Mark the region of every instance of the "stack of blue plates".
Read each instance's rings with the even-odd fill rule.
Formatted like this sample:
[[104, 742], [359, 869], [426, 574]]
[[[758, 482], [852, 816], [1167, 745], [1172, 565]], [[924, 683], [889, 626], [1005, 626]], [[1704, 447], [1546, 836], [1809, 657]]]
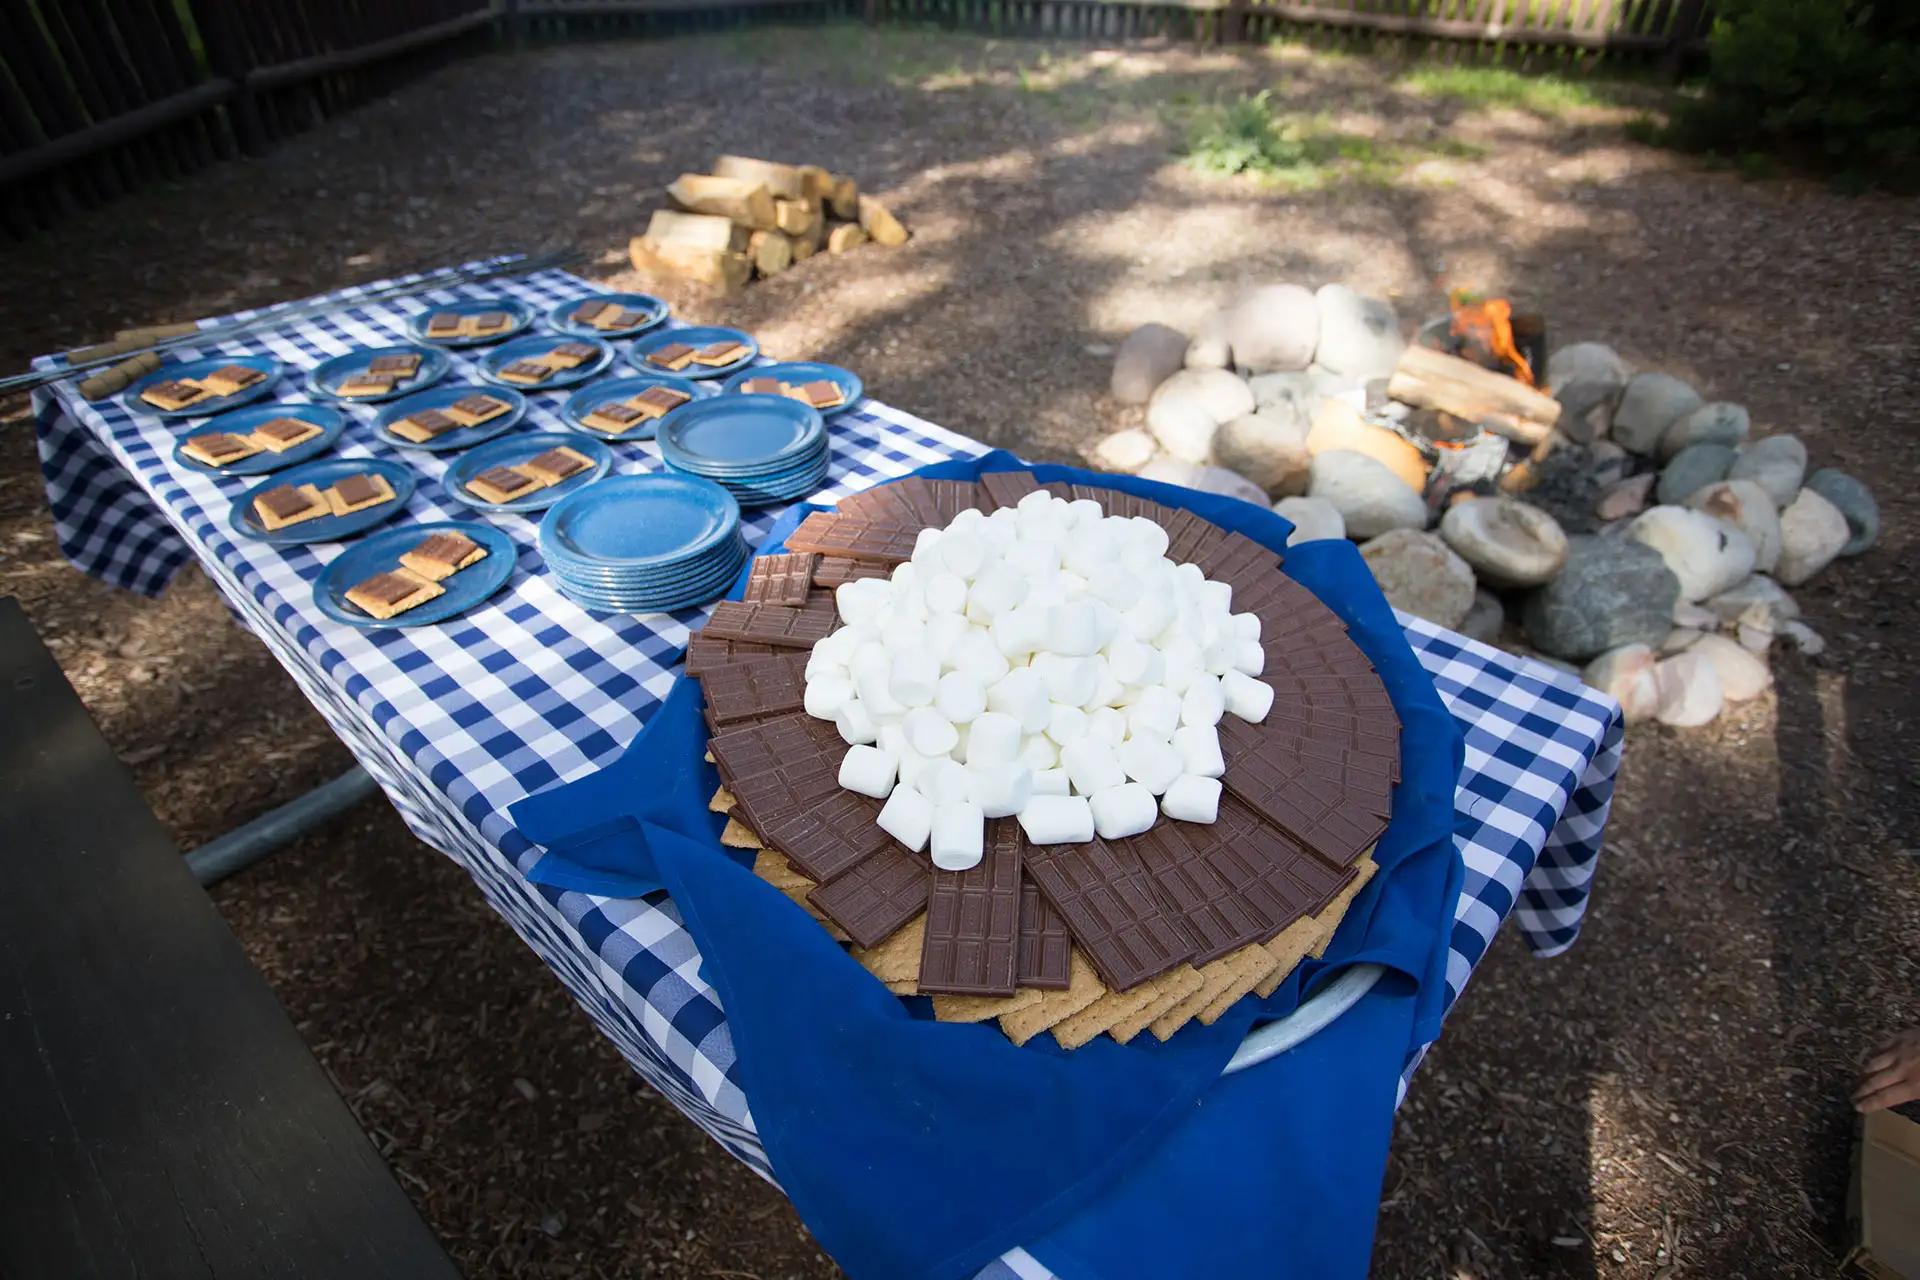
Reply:
[[540, 525], [538, 545], [563, 594], [583, 607], [602, 612], [662, 612], [704, 605], [726, 594], [750, 553], [740, 531], [740, 505], [719, 485], [696, 477], [668, 474], [614, 476], [575, 490], [549, 509]]
[[821, 413], [798, 400], [778, 395], [740, 394], [714, 397], [682, 406], [662, 423], [657, 438], [664, 460], [672, 470], [708, 478], [729, 491], [742, 507], [768, 506], [805, 497], [818, 489], [827, 475], [829, 460], [828, 434]]

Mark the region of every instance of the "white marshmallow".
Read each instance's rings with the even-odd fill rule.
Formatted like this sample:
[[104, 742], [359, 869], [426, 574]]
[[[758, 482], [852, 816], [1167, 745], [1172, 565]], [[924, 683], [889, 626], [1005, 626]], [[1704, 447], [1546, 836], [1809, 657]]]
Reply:
[[1259, 641], [1262, 634], [1262, 623], [1258, 614], [1249, 612], [1231, 615], [1234, 633], [1241, 639]]
[[1047, 727], [1050, 703], [1043, 677], [1031, 667], [1015, 667], [987, 690], [988, 705], [991, 710], [1008, 715], [1017, 721], [1023, 733], [1040, 733]]
[[962, 508], [949, 523], [948, 529], [965, 531], [977, 535], [986, 522], [986, 514], [976, 508]]
[[1113, 707], [1101, 707], [1091, 712], [1088, 718], [1087, 737], [1104, 743], [1110, 748], [1116, 748], [1126, 739], [1128, 728], [1125, 713]]
[[1084, 796], [1123, 784], [1126, 780], [1126, 775], [1112, 748], [1105, 742], [1091, 737], [1086, 737], [1064, 748], [1061, 754], [1062, 765], [1067, 771], [1075, 791]]
[[1160, 684], [1176, 695], [1183, 694], [1197, 676], [1206, 672], [1202, 652], [1192, 641], [1183, 636], [1171, 641], [1159, 650], [1163, 657], [1164, 671]]
[[1055, 654], [1066, 656], [1087, 656], [1099, 650], [1100, 622], [1091, 605], [1084, 601], [1055, 604], [1049, 608], [1045, 647]]
[[1036, 770], [1032, 775], [1032, 795], [1067, 796], [1071, 794], [1071, 785], [1069, 777], [1064, 769], [1056, 767], [1043, 770]]
[[962, 531], [950, 531], [943, 534], [937, 549], [937, 559], [946, 571], [970, 583], [980, 571], [986, 558], [986, 549], [983, 541]]
[[1209, 824], [1217, 821], [1222, 786], [1218, 779], [1190, 774], [1183, 774], [1168, 788], [1160, 800], [1161, 811], [1169, 818], [1181, 821]]
[[1044, 489], [1035, 489], [1022, 496], [1016, 504], [1017, 510], [1024, 513], [1035, 512], [1045, 512], [1050, 508], [1055, 500], [1055, 495]]
[[1170, 539], [1165, 529], [1157, 522], [1146, 516], [1137, 516], [1130, 519], [1134, 530], [1134, 545], [1152, 555], [1157, 557], [1165, 555], [1170, 544]]
[[1231, 634], [1216, 634], [1206, 640], [1203, 650], [1203, 665], [1208, 673], [1218, 676], [1235, 669], [1235, 662], [1239, 654], [1240, 640]]
[[967, 604], [968, 583], [950, 573], [942, 571], [928, 575], [923, 590], [926, 606], [930, 612], [949, 613], [961, 613]]
[[903, 786], [894, 790], [876, 819], [878, 827], [914, 853], [920, 852], [926, 847], [930, 835], [935, 808], [934, 803], [912, 786]]
[[1123, 615], [1123, 624], [1135, 639], [1149, 642], [1153, 641], [1164, 632], [1178, 619], [1177, 603], [1163, 592], [1155, 591], [1142, 595]]
[[1062, 549], [1062, 567], [1090, 581], [1101, 567], [1110, 563], [1117, 557], [1118, 548], [1103, 528], [1076, 528]]
[[1083, 796], [1033, 795], [1017, 818], [1029, 842], [1042, 845], [1051, 844], [1086, 843], [1094, 838], [1095, 827], [1090, 805]]
[[922, 528], [917, 535], [911, 558], [915, 564], [930, 568], [938, 568], [937, 547], [943, 535], [941, 530], [930, 528]]
[[921, 568], [915, 565], [910, 560], [894, 566], [888, 575], [889, 579], [894, 585], [896, 595], [913, 589], [921, 583], [923, 576]]
[[1266, 660], [1266, 652], [1261, 643], [1256, 639], [1239, 638], [1236, 643], [1235, 654], [1232, 665], [1232, 669], [1248, 676], [1257, 677], [1263, 673]]
[[1189, 562], [1177, 565], [1175, 572], [1178, 589], [1183, 597], [1191, 599], [1197, 596], [1207, 581], [1202, 570], [1195, 564]]
[[1045, 733], [1056, 744], [1064, 746], [1086, 735], [1088, 716], [1079, 706], [1055, 702], [1050, 705], [1048, 722]]
[[1254, 723], [1263, 722], [1270, 710], [1274, 700], [1274, 690], [1269, 684], [1237, 671], [1229, 671], [1220, 680], [1226, 710], [1244, 720]]
[[1005, 553], [1005, 562], [1008, 567], [1022, 573], [1030, 582], [1050, 578], [1061, 566], [1060, 546], [1054, 542], [1042, 542], [1020, 539], [1009, 546]]
[[972, 799], [972, 775], [959, 761], [942, 757], [928, 760], [920, 770], [912, 786], [935, 804], [965, 802]]
[[925, 769], [930, 764], [930, 759], [903, 742], [897, 753], [899, 782], [902, 786], [917, 788]]
[[1225, 771], [1225, 764], [1220, 746], [1217, 727], [1206, 725], [1183, 725], [1172, 737], [1171, 745], [1179, 755], [1183, 773], [1218, 779]]
[[971, 630], [956, 643], [950, 655], [950, 664], [954, 669], [971, 675], [984, 686], [990, 686], [1005, 676], [1011, 668], [1008, 659], [986, 630]]
[[956, 744], [950, 754], [951, 758], [958, 762], [965, 762], [970, 736], [970, 724], [957, 723], [954, 725], [957, 739]]
[[905, 754], [909, 749], [906, 743], [904, 731], [897, 721], [877, 727], [876, 735], [877, 743], [881, 748], [898, 758]]
[[901, 722], [909, 745], [917, 752], [928, 757], [945, 757], [957, 744], [957, 735], [953, 723], [932, 707], [921, 707], [908, 712]]
[[969, 768], [978, 770], [1015, 760], [1021, 747], [1022, 733], [1019, 720], [993, 710], [978, 715], [971, 723], [965, 762]]
[[982, 626], [990, 625], [1002, 614], [1020, 605], [1029, 594], [1029, 577], [1004, 563], [997, 563], [977, 577], [967, 592], [964, 608], [969, 621]]
[[878, 617], [882, 645], [889, 653], [894, 654], [925, 647], [926, 629], [924, 619], [910, 614], [907, 610], [907, 602], [897, 599]]
[[1181, 698], [1164, 686], [1150, 686], [1142, 689], [1127, 709], [1127, 724], [1131, 735], [1142, 735], [1169, 740], [1174, 730], [1180, 726]]
[[1049, 653], [1035, 655], [1032, 667], [1044, 680], [1051, 701], [1081, 707], [1089, 703], [1098, 687], [1101, 668], [1096, 662], [1097, 657], [1071, 658]]
[[1217, 580], [1204, 580], [1200, 587], [1198, 597], [1200, 606], [1203, 613], [1219, 618], [1227, 618], [1231, 613], [1232, 596], [1233, 590], [1230, 583]]
[[940, 676], [940, 663], [925, 647], [914, 647], [895, 652], [890, 668], [888, 690], [903, 707], [910, 708], [925, 707], [932, 703]]
[[[1128, 695], [1129, 687], [1114, 678], [1110, 671], [1103, 669], [1100, 680], [1086, 706], [1089, 710], [1113, 706]], [[1100, 659], [1097, 654], [1094, 660]]]
[[1152, 793], [1138, 782], [1119, 785], [1093, 794], [1089, 799], [1095, 830], [1102, 839], [1113, 840], [1140, 834], [1151, 828], [1158, 816], [1158, 807]]
[[1217, 725], [1225, 711], [1225, 702], [1218, 678], [1210, 674], [1202, 674], [1194, 679], [1182, 696], [1180, 719], [1182, 725]]
[[953, 668], [956, 664], [954, 660], [955, 650], [972, 628], [961, 613], [935, 612], [927, 620], [925, 632], [925, 647], [940, 663], [944, 670]]
[[1182, 758], [1168, 742], [1156, 738], [1140, 736], [1129, 739], [1114, 755], [1129, 779], [1142, 785], [1150, 792], [1157, 795], [1165, 791], [1182, 772]]
[[835, 589], [835, 604], [841, 618], [851, 627], [869, 621], [889, 602], [892, 589], [887, 581], [879, 579], [858, 579], [844, 584]]
[[987, 705], [985, 686], [971, 672], [956, 670], [941, 676], [936, 687], [934, 706], [945, 719], [956, 725], [969, 723], [985, 710]]
[[1032, 770], [1049, 769], [1060, 763], [1060, 749], [1053, 739], [1042, 733], [1031, 733], [1020, 736], [1020, 762]]
[[1069, 509], [1074, 518], [1076, 526], [1088, 527], [1103, 521], [1105, 513], [1099, 501], [1090, 499], [1074, 499], [1069, 504]]
[[929, 851], [932, 862], [939, 869], [952, 872], [969, 870], [980, 862], [984, 851], [984, 818], [980, 807], [969, 802], [952, 804], [941, 804], [934, 807]]
[[837, 710], [834, 719], [837, 730], [842, 739], [851, 745], [870, 744], [876, 742], [878, 731], [864, 704], [856, 698], [847, 700]]
[[879, 639], [876, 632], [866, 627], [849, 624], [831, 633], [824, 639], [818, 642], [809, 653], [809, 673], [813, 668], [813, 663], [849, 665], [862, 644]]
[[884, 800], [893, 790], [899, 762], [893, 755], [877, 747], [865, 745], [854, 745], [849, 748], [842, 761], [838, 774], [838, 783], [842, 788]]
[[1049, 610], [1043, 606], [1032, 605], [1008, 610], [993, 618], [990, 629], [993, 642], [1000, 652], [1008, 658], [1022, 658], [1049, 645]]
[[1056, 598], [1069, 602], [1076, 602], [1084, 599], [1087, 595], [1088, 583], [1084, 576], [1064, 568], [1051, 577], [1049, 589]]
[[1157, 651], [1135, 637], [1127, 630], [1123, 630], [1111, 640], [1105, 651], [1109, 670], [1113, 677], [1122, 684], [1137, 685], [1148, 683], [1144, 678], [1148, 667], [1148, 653]]
[[1032, 792], [1033, 771], [1024, 763], [1016, 761], [971, 772], [971, 799], [987, 818], [1015, 816], [1024, 808]]
[[808, 715], [818, 719], [831, 720], [836, 718], [842, 707], [855, 700], [854, 686], [850, 678], [840, 675], [823, 675], [806, 680], [802, 705]]

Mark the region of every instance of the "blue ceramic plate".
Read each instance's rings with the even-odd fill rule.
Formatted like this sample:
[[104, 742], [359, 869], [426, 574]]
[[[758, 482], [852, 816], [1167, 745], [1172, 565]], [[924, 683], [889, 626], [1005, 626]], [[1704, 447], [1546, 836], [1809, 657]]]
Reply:
[[649, 332], [635, 341], [628, 350], [627, 361], [636, 370], [645, 374], [670, 374], [676, 372], [646, 362], [647, 353], [673, 343], [683, 343], [699, 348], [725, 339], [746, 344], [747, 351], [728, 365], [713, 368], [691, 363], [677, 375], [694, 381], [726, 377], [749, 365], [757, 358], [759, 349], [756, 340], [744, 332], [726, 327], [686, 327]]
[[[665, 320], [670, 312], [669, 303], [651, 295], [632, 293], [599, 293], [581, 297], [555, 306], [546, 313], [544, 319], [547, 326], [555, 331], [577, 337], [616, 338], [631, 337], [652, 328]], [[626, 309], [647, 312], [648, 318], [638, 325], [623, 329], [603, 330], [572, 320], [571, 314], [585, 303], [598, 301], [609, 303]]]
[[[184, 418], [209, 416], [255, 401], [269, 394], [283, 372], [284, 365], [271, 357], [248, 355], [244, 356], [220, 356], [168, 364], [131, 384], [121, 397], [122, 403], [130, 412], [162, 418]], [[149, 386], [163, 381], [204, 376], [222, 367], [235, 364], [256, 368], [267, 374], [264, 379], [232, 395], [206, 399], [178, 410], [165, 410], [148, 404], [139, 398], [140, 392]]]
[[820, 488], [827, 472], [823, 466], [818, 472], [778, 486], [768, 486], [729, 482], [722, 484], [743, 508], [759, 508], [792, 501], [808, 496]]
[[613, 442], [654, 440], [660, 421], [668, 420], [689, 406], [684, 404], [670, 411], [661, 419], [654, 419], [620, 435], [611, 435], [586, 424], [585, 417], [600, 405], [628, 399], [652, 386], [665, 386], [691, 396], [696, 403], [704, 393], [699, 385], [684, 378], [670, 375], [639, 375], [613, 379], [579, 390], [561, 408], [562, 419], [569, 428], [595, 439]]
[[580, 489], [551, 507], [541, 523], [539, 542], [543, 554], [550, 560], [637, 568], [664, 568], [697, 558], [734, 535], [739, 525], [739, 504], [719, 486], [696, 477], [658, 474], [615, 476]]
[[729, 378], [722, 389], [729, 393], [737, 392], [742, 384], [758, 378], [771, 377], [794, 385], [823, 380], [832, 381], [838, 386], [844, 398], [842, 404], [819, 411], [823, 417], [831, 418], [853, 408], [863, 394], [863, 385], [860, 379], [850, 371], [829, 364], [810, 362], [788, 362], [746, 368]]
[[[277, 545], [291, 545], [345, 540], [401, 513], [411, 496], [416, 483], [413, 471], [401, 463], [383, 459], [337, 457], [319, 460], [270, 477], [234, 500], [229, 519], [230, 528], [244, 536]], [[336, 481], [354, 474], [377, 474], [386, 478], [396, 495], [388, 502], [343, 516], [320, 516], [274, 531], [267, 531], [252, 508], [255, 497], [279, 486], [311, 484], [324, 491]]]
[[[207, 474], [230, 477], [264, 475], [309, 460], [330, 448], [343, 430], [346, 420], [343, 414], [329, 406], [303, 403], [274, 403], [228, 412], [183, 437], [174, 454], [174, 461], [187, 468]], [[320, 435], [283, 452], [264, 450], [224, 466], [211, 466], [185, 454], [181, 448], [191, 439], [216, 432], [245, 435], [264, 422], [281, 417], [294, 418], [310, 422], [323, 428]]]
[[[532, 334], [517, 339], [489, 353], [481, 363], [480, 374], [487, 382], [527, 392], [548, 391], [576, 385], [596, 376], [613, 363], [615, 350], [603, 339], [557, 334]], [[575, 368], [556, 372], [542, 383], [526, 385], [506, 381], [499, 376], [499, 370], [518, 360], [536, 358], [568, 342], [586, 343], [597, 348], [596, 357]]]
[[704, 605], [725, 596], [749, 557], [743, 554], [731, 559], [709, 576], [695, 583], [657, 591], [598, 590], [562, 580], [555, 583], [564, 596], [585, 607], [604, 612], [667, 612]]
[[[364, 404], [393, 400], [425, 389], [441, 380], [451, 367], [451, 360], [445, 352], [435, 347], [409, 344], [354, 350], [325, 361], [309, 372], [307, 381], [310, 392], [323, 399], [337, 403]], [[399, 382], [392, 391], [372, 396], [343, 397], [335, 390], [347, 377], [364, 371], [376, 356], [418, 354], [422, 361], [413, 376]]]
[[[450, 498], [484, 512], [524, 513], [542, 510], [582, 487], [606, 475], [614, 460], [610, 448], [595, 440], [583, 440], [572, 434], [547, 432], [520, 435], [494, 442], [463, 456], [442, 476], [441, 484]], [[555, 486], [545, 487], [525, 497], [505, 503], [490, 503], [467, 491], [466, 484], [475, 476], [491, 467], [515, 465], [549, 449], [568, 447], [592, 460], [593, 466]]]
[[673, 468], [706, 476], [747, 479], [788, 470], [825, 446], [825, 427], [820, 412], [796, 400], [780, 395], [736, 394], [715, 397], [684, 406], [660, 430], [658, 438], [663, 457]]
[[[409, 525], [385, 531], [353, 546], [335, 558], [314, 585], [314, 601], [319, 610], [335, 621], [368, 629], [385, 629], [429, 625], [455, 617], [486, 601], [506, 583], [515, 565], [516, 547], [504, 533], [481, 522], [443, 522]], [[346, 599], [346, 591], [375, 574], [398, 567], [400, 557], [434, 533], [461, 533], [483, 546], [489, 553], [481, 560], [440, 581], [444, 594], [385, 621], [371, 616]]]
[[[409, 317], [407, 324], [409, 334], [415, 341], [447, 347], [460, 348], [485, 345], [504, 340], [526, 329], [534, 317], [533, 309], [518, 300], [503, 297], [491, 299], [469, 300], [431, 305], [428, 311]], [[428, 335], [428, 323], [434, 315], [448, 313], [464, 316], [476, 315], [491, 311], [504, 312], [512, 318], [507, 328], [491, 334], [435, 338]]]
[[738, 558], [747, 551], [745, 541], [736, 532], [734, 536], [695, 558], [663, 568], [610, 567], [552, 558], [547, 564], [563, 580], [590, 590], [610, 591], [618, 589], [658, 593], [663, 590], [674, 589], [702, 581], [711, 575], [719, 565]]
[[[377, 435], [395, 447], [433, 452], [459, 451], [494, 438], [510, 430], [525, 417], [526, 399], [512, 388], [461, 383], [442, 385], [409, 396], [382, 409], [375, 419], [374, 428]], [[443, 408], [456, 401], [473, 394], [484, 394], [511, 404], [508, 412], [477, 426], [456, 428], [424, 442], [411, 441], [391, 432], [391, 424], [418, 411]]]

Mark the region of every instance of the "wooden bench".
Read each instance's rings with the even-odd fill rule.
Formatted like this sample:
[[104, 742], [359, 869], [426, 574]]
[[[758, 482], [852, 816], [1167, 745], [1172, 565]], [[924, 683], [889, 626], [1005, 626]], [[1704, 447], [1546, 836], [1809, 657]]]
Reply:
[[13, 1280], [115, 1276], [436, 1280], [459, 1276], [150, 811], [14, 600], [0, 599], [0, 1276]]

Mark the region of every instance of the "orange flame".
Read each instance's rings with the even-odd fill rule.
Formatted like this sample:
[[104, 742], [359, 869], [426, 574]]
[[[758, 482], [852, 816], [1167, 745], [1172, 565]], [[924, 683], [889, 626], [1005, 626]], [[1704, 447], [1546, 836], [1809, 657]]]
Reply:
[[1468, 301], [1470, 294], [1464, 290], [1454, 290], [1450, 296], [1452, 311], [1451, 334], [1476, 343], [1511, 366], [1516, 380], [1530, 387], [1538, 385], [1531, 364], [1515, 345], [1511, 319], [1511, 304], [1505, 299], [1492, 299], [1477, 303]]

